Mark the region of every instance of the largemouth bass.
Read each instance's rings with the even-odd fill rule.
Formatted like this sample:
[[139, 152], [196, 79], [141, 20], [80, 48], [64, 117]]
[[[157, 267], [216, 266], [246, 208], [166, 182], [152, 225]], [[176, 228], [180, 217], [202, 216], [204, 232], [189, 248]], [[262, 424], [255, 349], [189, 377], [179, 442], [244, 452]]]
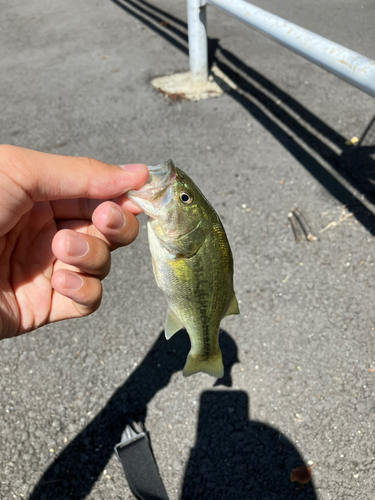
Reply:
[[190, 338], [191, 346], [183, 372], [185, 377], [202, 371], [219, 379], [224, 373], [221, 351], [219, 345], [219, 325], [225, 315], [240, 314], [233, 287], [233, 258], [223, 226], [216, 212], [190, 178], [170, 160], [163, 164], [149, 167], [149, 177], [145, 185], [138, 191], [133, 190], [128, 192], [128, 197], [138, 205], [148, 216], [148, 236], [154, 274], [157, 284], [164, 294], [168, 307], [165, 329], [165, 335], [168, 340], [179, 330], [185, 328]]

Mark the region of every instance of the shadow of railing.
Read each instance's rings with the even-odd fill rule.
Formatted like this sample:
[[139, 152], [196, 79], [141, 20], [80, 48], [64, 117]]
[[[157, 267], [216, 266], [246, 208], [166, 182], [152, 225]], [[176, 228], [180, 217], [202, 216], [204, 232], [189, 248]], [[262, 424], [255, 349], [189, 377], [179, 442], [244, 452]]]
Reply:
[[[361, 140], [357, 146], [348, 145], [346, 139], [295, 99], [221, 45], [217, 39], [208, 39], [210, 64], [214, 63], [236, 84], [236, 88], [224, 87], [227, 94], [240, 104], [278, 140], [315, 179], [342, 204], [348, 206], [360, 223], [375, 236], [375, 159], [371, 149], [375, 144], [375, 136], [372, 144], [365, 147]], [[188, 51], [187, 24], [180, 19], [144, 0], [110, 0], [135, 17], [187, 55]], [[363, 135], [368, 135], [371, 123]]]
[[354, 179], [355, 184], [358, 186], [359, 191], [363, 193], [370, 199], [374, 196], [375, 182], [375, 115], [366, 128], [359, 140], [359, 142], [352, 147], [346, 149], [341, 156], [340, 161], [341, 168], [350, 178]]

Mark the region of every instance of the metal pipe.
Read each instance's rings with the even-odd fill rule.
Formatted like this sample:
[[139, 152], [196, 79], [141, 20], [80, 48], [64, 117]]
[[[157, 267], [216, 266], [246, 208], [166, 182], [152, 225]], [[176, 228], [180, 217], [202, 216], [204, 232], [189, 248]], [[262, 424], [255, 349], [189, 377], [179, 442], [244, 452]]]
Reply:
[[375, 97], [375, 61], [368, 58], [316, 34], [253, 5], [243, 0], [204, 0], [209, 4], [218, 8], [262, 33], [300, 55], [372, 96]]
[[207, 43], [206, 20], [206, 8], [205, 3], [200, 0], [187, 0], [188, 33], [189, 43], [189, 59], [191, 79], [193, 83], [202, 84], [206, 82], [208, 77], [208, 52]]

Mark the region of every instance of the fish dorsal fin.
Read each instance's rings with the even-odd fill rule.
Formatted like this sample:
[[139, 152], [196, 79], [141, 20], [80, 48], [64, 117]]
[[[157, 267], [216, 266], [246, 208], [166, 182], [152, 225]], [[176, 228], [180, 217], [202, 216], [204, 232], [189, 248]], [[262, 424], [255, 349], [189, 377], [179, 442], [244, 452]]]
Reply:
[[178, 331], [184, 328], [173, 312], [169, 309], [168, 308], [165, 327], [165, 336], [168, 341], [177, 331]]
[[231, 300], [231, 301], [225, 315], [226, 316], [238, 314], [240, 314], [238, 303], [236, 297], [234, 293], [233, 294]]

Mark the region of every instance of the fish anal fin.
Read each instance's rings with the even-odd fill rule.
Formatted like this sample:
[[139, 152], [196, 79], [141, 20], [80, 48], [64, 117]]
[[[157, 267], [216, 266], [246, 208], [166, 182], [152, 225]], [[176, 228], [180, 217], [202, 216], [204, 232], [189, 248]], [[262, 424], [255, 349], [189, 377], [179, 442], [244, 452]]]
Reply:
[[173, 312], [169, 309], [168, 308], [165, 327], [165, 336], [168, 341], [177, 331], [178, 331], [184, 328], [183, 326]]
[[185, 366], [183, 370], [183, 375], [186, 377], [190, 376], [196, 373], [202, 372], [207, 374], [216, 378], [221, 378], [224, 374], [224, 370], [221, 351], [219, 350], [217, 353], [204, 360], [195, 357], [190, 353], [188, 354]]
[[230, 304], [229, 305], [225, 315], [226, 316], [238, 314], [240, 314], [238, 303], [236, 297], [234, 293], [233, 293]]

